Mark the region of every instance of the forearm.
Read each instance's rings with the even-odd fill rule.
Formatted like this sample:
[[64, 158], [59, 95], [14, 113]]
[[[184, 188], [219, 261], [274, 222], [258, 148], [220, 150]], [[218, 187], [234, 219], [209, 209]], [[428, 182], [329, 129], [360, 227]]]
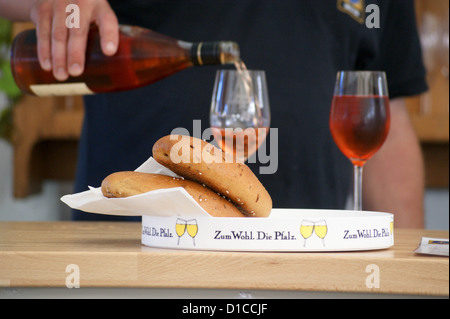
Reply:
[[37, 0], [0, 0], [0, 16], [6, 19], [13, 21], [30, 21], [30, 12], [33, 5]]
[[386, 142], [380, 150], [364, 167], [363, 186], [365, 209], [390, 212], [394, 213], [396, 227], [423, 228], [424, 165], [420, 145], [410, 120], [409, 115], [402, 99], [391, 101], [391, 128]]

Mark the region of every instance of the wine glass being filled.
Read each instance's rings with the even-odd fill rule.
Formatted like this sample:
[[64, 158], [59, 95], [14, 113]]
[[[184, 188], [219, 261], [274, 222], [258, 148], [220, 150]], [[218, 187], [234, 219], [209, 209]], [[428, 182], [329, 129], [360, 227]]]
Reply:
[[382, 146], [389, 132], [390, 122], [389, 100], [385, 73], [380, 71], [340, 71], [337, 75], [329, 121], [331, 133], [335, 142], [344, 155], [354, 164], [354, 197], [353, 210], [362, 210], [362, 178], [363, 166]]
[[216, 75], [211, 106], [210, 119], [211, 128], [215, 138], [222, 150], [232, 155], [236, 161], [245, 162], [248, 158], [254, 154], [264, 141], [268, 133], [270, 124], [270, 111], [265, 72], [263, 71], [249, 70], [237, 64], [238, 70], [219, 70]]

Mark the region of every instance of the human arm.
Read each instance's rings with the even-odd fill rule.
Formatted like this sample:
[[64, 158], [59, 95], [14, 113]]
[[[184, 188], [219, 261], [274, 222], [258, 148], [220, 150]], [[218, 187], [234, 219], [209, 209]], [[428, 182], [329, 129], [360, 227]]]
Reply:
[[8, 0], [0, 0], [0, 17], [10, 20], [15, 21], [30, 21], [30, 14], [31, 8], [36, 0], [18, 0], [14, 1]]
[[421, 148], [410, 119], [403, 99], [398, 98], [391, 101], [390, 105], [391, 111], [391, 126], [387, 139], [382, 147], [374, 157], [365, 164], [363, 178], [363, 204], [365, 210], [385, 211], [394, 213], [395, 225], [402, 228], [424, 228], [424, 209], [423, 205], [424, 191], [424, 166]]
[[[0, 11], [2, 16], [8, 19], [16, 21], [32, 21], [36, 26], [38, 42], [38, 55], [41, 67], [48, 71], [52, 70], [56, 79], [61, 80], [67, 79], [69, 75], [76, 76], [82, 74], [84, 70], [87, 37], [91, 22], [97, 24], [99, 28], [103, 54], [112, 55], [117, 51], [119, 38], [117, 17], [111, 8], [107, 0], [76, 0], [69, 3], [65, 0], [0, 0]], [[76, 4], [80, 10], [80, 28], [67, 28], [66, 23], [66, 8], [67, 4]]]

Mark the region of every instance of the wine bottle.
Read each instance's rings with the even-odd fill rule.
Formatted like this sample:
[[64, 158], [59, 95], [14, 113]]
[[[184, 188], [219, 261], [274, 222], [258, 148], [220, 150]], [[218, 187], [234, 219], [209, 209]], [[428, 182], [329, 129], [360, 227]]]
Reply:
[[24, 31], [15, 37], [11, 50], [11, 66], [15, 81], [20, 89], [26, 93], [39, 96], [60, 95], [79, 95], [129, 90], [150, 84], [191, 66], [214, 64], [224, 64], [233, 63], [239, 60], [239, 46], [234, 42], [223, 41], [219, 42], [205, 42], [193, 43], [181, 41], [145, 28], [126, 25], [119, 25], [119, 45], [117, 53], [113, 56], [107, 56], [102, 53], [99, 32], [97, 27], [91, 27], [88, 35], [85, 66], [83, 74], [76, 77], [70, 77], [64, 81], [58, 81], [53, 75], [52, 71], [46, 71], [41, 68], [38, 60], [36, 30], [30, 30]]

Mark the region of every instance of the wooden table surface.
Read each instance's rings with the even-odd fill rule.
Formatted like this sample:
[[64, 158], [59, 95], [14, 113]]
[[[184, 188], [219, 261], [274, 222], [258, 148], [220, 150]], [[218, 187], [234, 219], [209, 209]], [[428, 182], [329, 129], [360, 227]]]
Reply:
[[394, 247], [378, 251], [318, 253], [277, 253], [198, 251], [159, 249], [142, 246], [140, 241], [141, 223], [94, 222], [0, 222], [0, 287], [66, 287], [66, 280], [79, 271], [80, 287], [188, 288], [282, 290], [401, 294], [408, 295], [449, 296], [449, 258], [419, 255], [412, 252], [418, 245], [422, 236], [449, 238], [449, 231], [432, 231], [396, 229]]

